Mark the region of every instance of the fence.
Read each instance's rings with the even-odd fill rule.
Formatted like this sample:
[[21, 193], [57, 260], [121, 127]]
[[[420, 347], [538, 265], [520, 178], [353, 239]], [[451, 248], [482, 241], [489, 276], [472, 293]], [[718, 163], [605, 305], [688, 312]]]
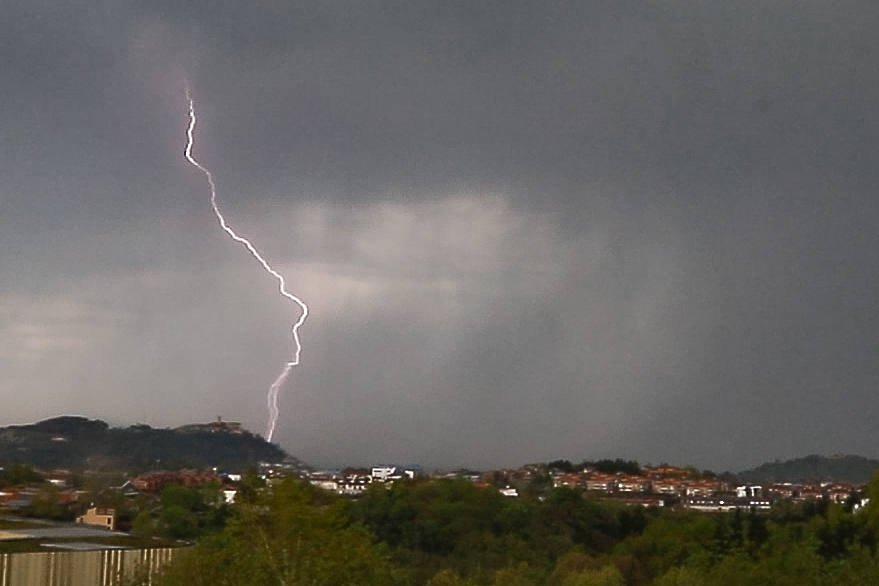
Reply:
[[154, 548], [152, 549], [115, 549], [84, 551], [68, 551], [25, 553], [8, 553], [0, 554], [0, 586], [120, 586], [140, 567], [150, 577], [175, 556], [176, 548]]

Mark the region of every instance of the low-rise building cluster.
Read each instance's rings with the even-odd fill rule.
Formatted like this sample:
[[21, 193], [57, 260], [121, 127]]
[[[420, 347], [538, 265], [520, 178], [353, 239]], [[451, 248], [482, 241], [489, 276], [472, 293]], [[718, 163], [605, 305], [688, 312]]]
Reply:
[[[569, 472], [552, 469], [543, 464], [533, 464], [517, 468], [480, 472], [467, 469], [433, 472], [432, 479], [461, 478], [482, 486], [494, 486], [503, 496], [516, 497], [521, 494], [522, 488], [544, 481], [548, 487], [567, 487], [581, 490], [597, 498], [644, 506], [673, 506], [702, 511], [719, 512], [740, 509], [768, 510], [776, 501], [787, 500], [796, 502], [825, 499], [835, 503], [858, 502], [855, 498], [863, 489], [863, 485], [839, 483], [772, 483], [764, 485], [741, 483], [686, 468], [663, 466], [641, 468], [640, 473], [606, 472], [586, 467], [580, 470]], [[356, 496], [362, 493], [371, 485], [377, 483], [389, 484], [422, 475], [419, 469], [394, 466], [375, 466], [371, 468], [348, 468], [337, 471], [308, 472], [303, 475], [314, 485], [341, 495]]]
[[417, 467], [389, 466], [383, 465], [370, 468], [347, 468], [337, 471], [328, 471], [308, 472], [304, 475], [310, 483], [323, 489], [343, 495], [354, 496], [360, 494], [374, 483], [389, 484], [403, 480], [411, 480], [421, 475], [421, 470]]
[[[863, 485], [827, 482], [817, 483], [773, 483], [759, 484], [736, 482], [733, 476], [719, 477], [692, 469], [667, 466], [648, 467], [622, 472], [610, 472], [589, 467], [561, 470], [545, 464], [534, 464], [515, 468], [480, 472], [468, 469], [435, 472], [429, 476], [434, 479], [459, 478], [484, 487], [494, 487], [504, 496], [514, 498], [524, 494], [541, 496], [547, 488], [566, 487], [582, 491], [595, 498], [642, 506], [675, 507], [708, 512], [720, 512], [738, 509], [768, 510], [778, 501], [800, 502], [821, 500], [858, 507], [862, 500]], [[389, 486], [396, 482], [413, 480], [424, 475], [418, 466], [379, 465], [370, 467], [323, 471], [303, 470], [300, 463], [283, 462], [259, 465], [258, 474], [271, 485], [280, 479], [291, 476], [304, 478], [314, 486], [342, 495], [356, 497], [373, 485]], [[68, 485], [72, 474], [65, 470], [42, 471], [43, 485], [10, 487], [0, 492], [0, 508], [27, 512], [49, 485], [55, 501], [77, 516], [77, 522], [116, 527], [112, 510], [95, 507], [91, 500], [95, 495]], [[234, 502], [241, 475], [221, 473], [215, 470], [150, 471], [131, 477], [123, 485], [110, 488], [128, 497], [151, 495], [155, 499], [170, 483], [192, 488], [219, 484], [226, 503]]]
[[658, 496], [663, 505], [677, 504], [685, 508], [706, 511], [725, 511], [739, 508], [768, 510], [774, 502], [785, 499], [795, 501], [820, 500], [824, 499], [841, 504], [852, 498], [862, 490], [863, 485], [839, 483], [773, 483], [765, 485], [733, 483], [721, 478], [694, 473], [687, 469], [664, 466], [665, 467], [644, 467], [641, 474], [605, 473], [587, 468], [577, 472], [567, 473], [555, 471], [549, 471], [554, 487], [565, 486], [577, 488], [604, 496], [628, 500], [631, 494]]
[[118, 496], [133, 500], [143, 497], [157, 502], [162, 491], [167, 485], [175, 484], [189, 488], [198, 488], [210, 485], [220, 486], [224, 502], [229, 503], [234, 501], [241, 478], [240, 474], [225, 474], [212, 470], [184, 470], [175, 471], [160, 470], [147, 472], [129, 478], [120, 485], [107, 485], [95, 490], [83, 490], [83, 475], [74, 475], [68, 470], [33, 471], [40, 479], [0, 489], [0, 509], [14, 513], [36, 516], [47, 516], [54, 519], [70, 519], [79, 523], [113, 529], [117, 527], [118, 512], [111, 507], [96, 506], [95, 502], [118, 502]]
[[185, 470], [177, 471], [152, 471], [136, 476], [125, 483], [122, 488], [132, 487], [135, 491], [154, 493], [159, 492], [166, 486], [170, 484], [176, 484], [190, 488], [204, 486], [210, 484], [223, 484], [223, 479], [212, 471]]

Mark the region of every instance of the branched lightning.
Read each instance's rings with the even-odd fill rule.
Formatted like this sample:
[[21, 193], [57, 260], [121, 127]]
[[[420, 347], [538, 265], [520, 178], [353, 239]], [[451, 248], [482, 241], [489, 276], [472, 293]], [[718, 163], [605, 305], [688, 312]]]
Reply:
[[185, 93], [189, 108], [189, 123], [187, 131], [187, 142], [184, 152], [186, 160], [203, 173], [207, 179], [210, 189], [210, 200], [213, 211], [221, 227], [231, 239], [245, 247], [253, 257], [257, 260], [264, 270], [277, 280], [280, 294], [295, 303], [301, 310], [299, 318], [292, 326], [292, 336], [294, 343], [293, 359], [286, 363], [285, 367], [269, 389], [267, 397], [269, 416], [266, 432], [266, 441], [271, 441], [274, 433], [279, 413], [278, 404], [278, 398], [280, 390], [290, 373], [293, 367], [298, 365], [300, 361], [301, 345], [298, 331], [308, 316], [308, 306], [298, 297], [287, 291], [285, 278], [271, 266], [249, 240], [239, 235], [230, 227], [218, 206], [217, 199], [216, 186], [212, 173], [192, 156], [196, 118], [194, 102], [188, 84], [185, 87]]

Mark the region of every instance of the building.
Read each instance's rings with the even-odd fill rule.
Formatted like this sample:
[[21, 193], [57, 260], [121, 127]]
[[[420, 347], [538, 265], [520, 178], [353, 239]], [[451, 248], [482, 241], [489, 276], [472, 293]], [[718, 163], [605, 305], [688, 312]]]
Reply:
[[309, 475], [308, 479], [311, 484], [327, 491], [336, 492], [339, 490], [339, 479], [335, 476], [331, 474], [316, 473]]
[[586, 480], [586, 490], [591, 491], [612, 492], [616, 490], [617, 486], [617, 476], [610, 474], [604, 474], [594, 473]]
[[736, 487], [736, 496], [739, 498], [758, 498], [762, 497], [763, 491], [762, 486], [758, 485], [744, 485]]
[[642, 477], [636, 476], [625, 476], [618, 479], [617, 484], [617, 489], [619, 492], [634, 493], [641, 493], [650, 492], [651, 486], [650, 481]]
[[744, 510], [757, 510], [766, 511], [771, 508], [771, 501], [760, 498], [740, 498], [727, 495], [716, 495], [711, 497], [698, 497], [685, 499], [683, 505], [685, 508], [707, 512], [726, 512], [733, 511], [737, 509]]
[[139, 492], [160, 492], [167, 484], [177, 484], [187, 487], [200, 487], [209, 484], [222, 485], [222, 479], [212, 472], [191, 470], [182, 470], [180, 471], [155, 471], [142, 474], [128, 481], [123, 487], [130, 486]]
[[681, 484], [676, 480], [661, 480], [657, 481], [653, 481], [652, 486], [653, 491], [658, 494], [678, 496], [681, 494], [682, 490]]
[[76, 522], [83, 524], [97, 526], [106, 528], [110, 530], [115, 530], [116, 517], [115, 516], [115, 510], [111, 508], [105, 508], [91, 507], [82, 515], [76, 518]]
[[367, 489], [371, 483], [371, 477], [364, 475], [352, 475], [339, 480], [337, 485], [338, 487], [337, 492], [343, 495], [354, 496], [362, 494]]
[[371, 470], [371, 477], [373, 482], [386, 482], [394, 476], [396, 472], [396, 466], [374, 466]]
[[418, 469], [414, 468], [408, 468], [393, 466], [375, 466], [371, 468], [370, 476], [373, 482], [392, 482], [405, 479], [413, 480], [418, 473]]
[[228, 421], [223, 421], [221, 416], [218, 416], [216, 421], [203, 424], [190, 424], [178, 427], [174, 431], [185, 433], [220, 433], [241, 434], [245, 432], [240, 422]]

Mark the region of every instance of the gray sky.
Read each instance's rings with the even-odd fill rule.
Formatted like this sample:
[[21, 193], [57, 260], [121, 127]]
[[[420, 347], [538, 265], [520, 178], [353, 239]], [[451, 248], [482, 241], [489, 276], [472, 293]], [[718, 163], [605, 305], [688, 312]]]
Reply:
[[6, 2], [0, 22], [0, 354], [2, 425], [75, 412], [121, 424], [172, 426], [222, 415], [261, 433], [266, 423], [265, 392], [290, 355], [289, 327], [297, 315], [254, 261], [220, 231], [210, 211], [206, 181], [182, 157], [187, 119], [182, 80], [189, 78], [200, 114], [195, 156], [215, 173], [222, 208], [237, 230], [253, 240], [313, 311], [302, 330], [303, 358], [283, 392], [277, 439], [286, 450], [316, 465], [386, 462], [495, 467], [553, 458], [622, 457], [730, 469], [811, 453], [849, 452], [877, 457], [879, 314], [879, 128], [875, 119], [879, 99], [879, 4], [869, 1], [333, 2], [52, 2]]

